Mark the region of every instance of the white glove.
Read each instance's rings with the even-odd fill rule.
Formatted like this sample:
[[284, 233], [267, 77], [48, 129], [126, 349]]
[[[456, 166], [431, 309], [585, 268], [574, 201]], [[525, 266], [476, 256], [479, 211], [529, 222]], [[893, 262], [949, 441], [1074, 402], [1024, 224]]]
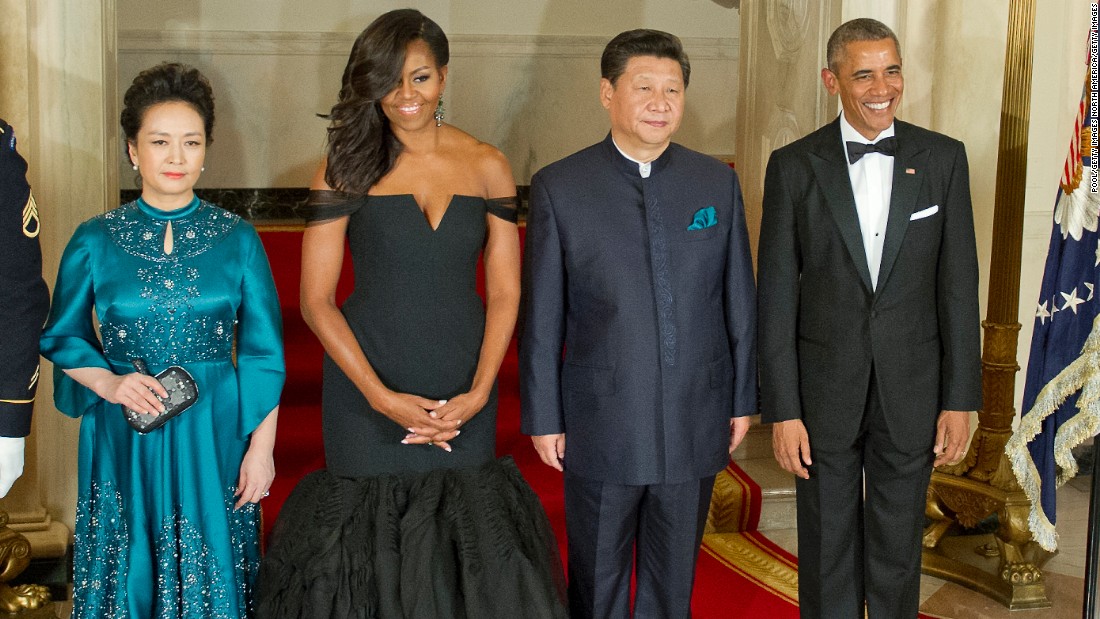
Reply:
[[0, 437], [0, 498], [6, 496], [14, 483], [22, 474], [24, 469], [25, 441], [23, 437], [14, 438], [10, 437]]

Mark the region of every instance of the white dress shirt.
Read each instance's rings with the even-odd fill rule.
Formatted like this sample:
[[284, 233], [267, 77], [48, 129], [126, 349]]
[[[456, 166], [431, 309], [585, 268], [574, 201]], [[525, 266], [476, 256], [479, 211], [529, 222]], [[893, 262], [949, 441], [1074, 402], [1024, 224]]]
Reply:
[[[877, 282], [886, 230], [892, 189], [894, 157], [875, 152], [866, 154], [854, 164], [849, 163], [848, 171], [853, 192], [873, 289], [877, 288]], [[847, 161], [847, 141], [869, 144], [896, 134], [893, 122], [873, 140], [868, 140], [849, 124], [842, 111], [840, 117], [841, 139]]]
[[651, 172], [652, 162], [641, 162], [626, 154], [615, 142], [612, 137], [612, 142], [623, 157], [636, 164], [639, 166], [639, 172], [642, 179], [648, 178]]

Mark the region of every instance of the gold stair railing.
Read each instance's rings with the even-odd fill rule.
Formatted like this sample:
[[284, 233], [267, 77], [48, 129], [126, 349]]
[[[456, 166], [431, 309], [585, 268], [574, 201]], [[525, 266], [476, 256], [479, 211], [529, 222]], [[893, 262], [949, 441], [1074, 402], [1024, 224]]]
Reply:
[[13, 586], [9, 583], [23, 572], [30, 563], [31, 555], [31, 546], [26, 537], [7, 526], [8, 522], [8, 514], [0, 510], [0, 619], [15, 618], [23, 619], [56, 618], [48, 589], [42, 585], [25, 584]]

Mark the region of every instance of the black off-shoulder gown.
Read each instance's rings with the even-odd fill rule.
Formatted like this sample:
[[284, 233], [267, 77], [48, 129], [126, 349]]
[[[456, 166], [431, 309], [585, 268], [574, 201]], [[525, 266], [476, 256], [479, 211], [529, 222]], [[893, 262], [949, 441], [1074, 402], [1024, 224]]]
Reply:
[[[555, 541], [542, 507], [510, 458], [495, 459], [496, 388], [485, 407], [462, 427], [450, 454], [434, 446], [400, 444], [407, 431], [374, 410], [340, 368], [325, 355], [323, 385], [323, 427], [327, 468], [304, 477], [283, 507], [260, 571], [258, 618], [426, 618], [565, 617], [562, 571]], [[456, 194], [434, 231], [411, 195], [364, 196], [356, 199], [334, 192], [315, 192], [311, 223], [350, 214], [348, 229], [356, 287], [341, 309], [370, 363], [387, 388], [432, 399], [448, 399], [469, 390], [475, 373], [484, 331], [484, 304], [476, 289], [476, 269], [487, 234], [486, 213], [515, 221], [514, 199], [492, 200]]]

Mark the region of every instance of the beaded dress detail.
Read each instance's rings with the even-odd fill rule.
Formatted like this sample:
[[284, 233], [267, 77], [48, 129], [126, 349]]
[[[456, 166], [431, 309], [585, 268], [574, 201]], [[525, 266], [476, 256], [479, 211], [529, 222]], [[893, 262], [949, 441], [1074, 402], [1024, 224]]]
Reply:
[[[234, 492], [250, 433], [278, 403], [284, 374], [279, 307], [265, 252], [251, 224], [198, 198], [176, 211], [161, 211], [139, 199], [90, 220], [77, 228], [62, 257], [50, 316], [41, 341], [42, 354], [55, 364], [55, 404], [64, 414], [81, 418], [74, 562], [73, 618], [235, 618], [252, 616], [254, 583], [259, 564], [259, 515], [253, 504], [234, 511]], [[97, 367], [122, 375], [133, 371], [131, 359], [144, 358], [153, 374], [170, 365], [181, 365], [193, 375], [201, 391], [194, 406], [147, 435], [136, 433], [126, 422], [119, 406], [105, 401], [63, 373], [65, 369]], [[174, 251], [164, 252], [165, 233], [171, 226]]]

